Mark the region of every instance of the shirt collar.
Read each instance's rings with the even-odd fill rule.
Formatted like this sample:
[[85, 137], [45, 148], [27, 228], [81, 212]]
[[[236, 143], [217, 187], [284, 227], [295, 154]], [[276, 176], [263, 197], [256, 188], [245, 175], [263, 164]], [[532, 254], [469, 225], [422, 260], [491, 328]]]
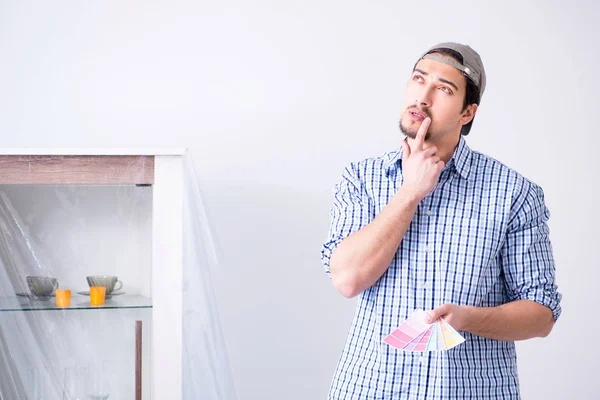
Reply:
[[[447, 167], [449, 168], [453, 167], [458, 173], [462, 177], [467, 180], [469, 180], [472, 154], [472, 150], [468, 146], [463, 136], [461, 136], [458, 144], [451, 159], [448, 163]], [[402, 146], [391, 154], [391, 158], [385, 163], [385, 174], [388, 175], [393, 169], [398, 167], [402, 159]]]

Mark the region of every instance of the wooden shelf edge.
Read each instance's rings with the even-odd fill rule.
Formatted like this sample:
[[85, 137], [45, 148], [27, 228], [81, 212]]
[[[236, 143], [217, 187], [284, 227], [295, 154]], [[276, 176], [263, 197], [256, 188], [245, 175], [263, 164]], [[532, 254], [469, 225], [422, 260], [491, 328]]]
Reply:
[[60, 185], [122, 185], [135, 184], [150, 185], [154, 184], [155, 156], [117, 156], [113, 155], [101, 156], [25, 155], [0, 155], [0, 184], [37, 184]]

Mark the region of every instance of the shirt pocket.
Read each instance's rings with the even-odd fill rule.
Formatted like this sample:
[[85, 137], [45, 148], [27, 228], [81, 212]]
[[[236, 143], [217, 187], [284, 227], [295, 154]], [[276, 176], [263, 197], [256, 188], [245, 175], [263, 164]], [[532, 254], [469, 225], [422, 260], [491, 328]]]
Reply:
[[436, 268], [439, 278], [437, 284], [444, 303], [450, 303], [466, 305], [475, 305], [480, 304], [484, 296], [491, 290], [500, 277], [501, 271], [499, 263], [499, 255], [504, 238], [502, 221], [484, 216], [480, 218], [455, 218], [448, 222], [443, 229], [438, 230], [437, 235], [438, 249], [436, 263]]

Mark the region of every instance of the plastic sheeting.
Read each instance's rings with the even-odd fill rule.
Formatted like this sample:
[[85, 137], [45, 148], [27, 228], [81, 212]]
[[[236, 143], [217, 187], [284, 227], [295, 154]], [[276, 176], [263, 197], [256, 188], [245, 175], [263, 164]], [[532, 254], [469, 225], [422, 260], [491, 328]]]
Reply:
[[[184, 345], [183, 366], [183, 395], [186, 400], [196, 399], [235, 400], [237, 395], [218, 316], [210, 271], [218, 266], [218, 254], [202, 199], [199, 183], [191, 157], [187, 155], [185, 159], [184, 212], [184, 302], [183, 341]], [[192, 290], [200, 286], [201, 290]]]
[[[151, 309], [152, 199], [153, 188], [148, 186], [0, 185], [0, 400], [89, 398], [134, 399], [135, 320], [143, 320], [143, 399], [151, 398], [150, 366], [152, 309]], [[218, 265], [216, 248], [203, 204], [201, 192], [190, 156], [184, 156], [183, 308], [183, 399], [237, 399], [211, 283], [211, 270]], [[116, 308], [90, 310], [87, 280], [88, 275], [115, 275], [124, 285], [105, 303]], [[56, 309], [54, 296], [34, 296], [28, 286], [27, 276], [55, 277], [61, 289], [70, 289], [72, 293], [70, 309]]]

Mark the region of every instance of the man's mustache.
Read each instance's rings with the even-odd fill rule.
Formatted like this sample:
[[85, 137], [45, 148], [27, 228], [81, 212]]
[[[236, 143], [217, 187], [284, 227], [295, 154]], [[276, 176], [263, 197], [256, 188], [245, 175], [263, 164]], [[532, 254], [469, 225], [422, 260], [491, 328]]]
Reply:
[[422, 108], [418, 107], [415, 103], [415, 105], [409, 106], [406, 108], [406, 112], [407, 111], [412, 108], [418, 109], [418, 110], [422, 112], [426, 115], [431, 119], [432, 119], [432, 117], [430, 113], [427, 108]]

